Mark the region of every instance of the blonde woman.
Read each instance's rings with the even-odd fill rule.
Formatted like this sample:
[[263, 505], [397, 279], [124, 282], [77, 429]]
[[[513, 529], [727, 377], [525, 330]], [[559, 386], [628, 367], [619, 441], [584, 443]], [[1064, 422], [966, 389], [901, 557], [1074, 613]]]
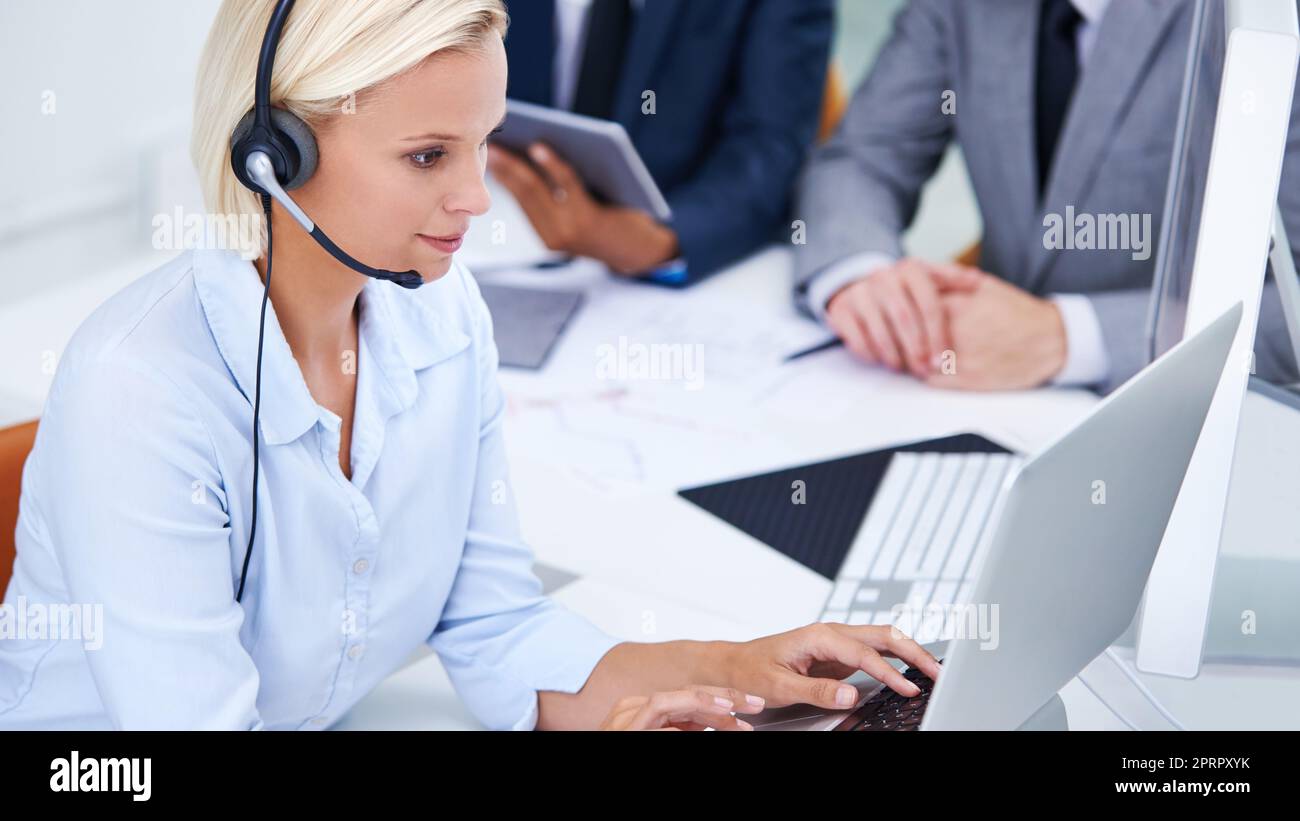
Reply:
[[81, 604], [102, 611], [98, 647], [52, 635], [0, 641], [0, 728], [218, 728], [317, 729], [329, 726], [424, 643], [437, 652], [468, 709], [489, 728], [748, 728], [741, 715], [793, 701], [845, 708], [856, 695], [841, 679], [860, 668], [909, 696], [917, 691], [881, 657], [893, 654], [937, 676], [937, 662], [914, 643], [879, 626], [816, 625], [750, 642], [620, 643], [544, 597], [517, 528], [502, 439], [503, 402], [489, 316], [471, 276], [452, 257], [471, 220], [490, 205], [483, 179], [487, 140], [504, 113], [506, 12], [498, 0], [225, 1], [206, 43], [198, 73], [192, 152], [211, 212], [256, 218], [263, 204], [232, 172], [231, 135], [254, 103], [254, 73], [273, 12], [286, 15], [269, 79], [269, 105], [295, 114], [313, 133], [319, 161], [308, 179], [291, 181], [294, 203], [347, 254], [385, 271], [418, 271], [420, 287], [406, 288], [361, 273], [321, 245], [279, 200], [249, 259], [233, 250], [190, 250], [116, 294], [81, 326], [62, 358], [24, 474], [15, 570], [6, 601], [51, 610]]

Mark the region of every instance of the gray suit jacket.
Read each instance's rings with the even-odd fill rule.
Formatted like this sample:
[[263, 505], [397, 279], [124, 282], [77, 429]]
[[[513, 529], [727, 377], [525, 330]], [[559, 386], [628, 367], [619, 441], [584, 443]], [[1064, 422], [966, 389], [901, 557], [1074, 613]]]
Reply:
[[[1110, 377], [1100, 390], [1112, 391], [1148, 361], [1147, 311], [1193, 11], [1191, 0], [1114, 0], [1104, 15], [1064, 126], [1042, 203], [1038, 202], [1034, 125], [1034, 85], [1038, 0], [912, 0], [896, 17], [893, 32], [855, 96], [837, 134], [815, 153], [801, 180], [794, 217], [806, 223], [806, 243], [795, 245], [795, 297], [806, 312], [806, 283], [828, 266], [857, 253], [878, 252], [901, 257], [900, 236], [914, 217], [923, 183], [931, 176], [951, 141], [960, 145], [984, 222], [980, 267], [1034, 294], [1081, 293], [1089, 297], [1100, 321], [1110, 363]], [[1131, 250], [1049, 250], [1044, 247], [1044, 214], [1065, 214], [1068, 205], [1081, 214], [1151, 214], [1150, 258], [1135, 261]], [[1295, 380], [1297, 368], [1288, 346], [1277, 292], [1270, 280], [1265, 294], [1256, 349], [1256, 373], [1269, 380]], [[1300, 240], [1300, 98], [1298, 94], [1280, 195], [1289, 235]], [[947, 91], [954, 92], [955, 113], [945, 113], [941, 104]]]

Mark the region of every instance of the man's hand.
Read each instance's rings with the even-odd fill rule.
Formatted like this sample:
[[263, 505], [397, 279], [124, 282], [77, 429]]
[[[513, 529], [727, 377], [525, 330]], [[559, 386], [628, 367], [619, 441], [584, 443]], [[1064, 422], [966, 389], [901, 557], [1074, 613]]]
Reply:
[[602, 205], [591, 196], [573, 169], [547, 146], [536, 142], [527, 151], [536, 169], [525, 160], [497, 146], [489, 146], [488, 169], [515, 197], [544, 243], [550, 250], [597, 259], [619, 274], [633, 275], [645, 272], [675, 257], [678, 253], [677, 234], [647, 214], [635, 209]]
[[947, 317], [954, 355], [952, 367], [929, 375], [926, 381], [933, 386], [967, 390], [1011, 390], [1035, 387], [1046, 383], [1064, 367], [1067, 354], [1067, 342], [1064, 323], [1057, 307], [1049, 300], [1039, 298], [993, 275], [980, 272], [977, 287], [970, 291], [945, 293], [941, 298]]
[[936, 360], [953, 347], [941, 298], [946, 291], [965, 292], [973, 289], [980, 279], [976, 269], [950, 264], [934, 264], [912, 258], [906, 258], [887, 267], [876, 270], [836, 292], [827, 304], [827, 322], [851, 352], [869, 363], [882, 364], [894, 371], [906, 370], [919, 379], [925, 379], [935, 372]]
[[848, 709], [858, 698], [856, 688], [841, 681], [858, 670], [863, 671], [902, 695], [915, 696], [920, 690], [884, 659], [890, 657], [902, 659], [935, 680], [940, 675], [940, 665], [930, 653], [893, 627], [821, 623], [744, 643], [723, 646], [719, 675], [739, 690], [765, 698], [767, 707], [777, 707], [795, 703], [806, 703], [829, 709]]

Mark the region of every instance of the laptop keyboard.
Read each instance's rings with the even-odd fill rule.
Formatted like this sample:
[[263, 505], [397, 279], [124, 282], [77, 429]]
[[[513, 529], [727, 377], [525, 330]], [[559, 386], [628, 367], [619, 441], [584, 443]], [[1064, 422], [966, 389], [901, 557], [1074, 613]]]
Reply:
[[877, 692], [833, 729], [837, 731], [914, 731], [919, 728], [935, 682], [917, 668], [909, 668], [903, 673], [904, 677], [918, 686], [922, 692], [912, 697], [901, 695], [887, 687]]
[[[820, 620], [857, 624], [893, 625], [922, 643], [951, 638], [952, 624], [934, 605], [950, 605], [967, 602], [980, 564], [991, 540], [1003, 481], [1025, 461], [1020, 455], [997, 453], [927, 453], [895, 452], [845, 560]], [[892, 611], [896, 605], [908, 605], [896, 616]]]

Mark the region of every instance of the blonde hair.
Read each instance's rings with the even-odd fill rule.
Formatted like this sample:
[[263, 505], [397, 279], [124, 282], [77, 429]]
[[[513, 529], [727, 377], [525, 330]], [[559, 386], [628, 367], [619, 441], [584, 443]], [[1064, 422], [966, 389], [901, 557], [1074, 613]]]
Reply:
[[[420, 65], [428, 56], [441, 51], [466, 51], [481, 47], [484, 37], [493, 32], [503, 36], [509, 19], [501, 0], [298, 0], [289, 16], [277, 48], [270, 90], [270, 104], [290, 111], [317, 129], [357, 95]], [[237, 123], [253, 106], [258, 53], [276, 0], [223, 0], [204, 46], [197, 71], [193, 124], [190, 149], [208, 211], [225, 219], [246, 217], [259, 227], [254, 248], [244, 250], [253, 258], [261, 256], [266, 240], [258, 197], [239, 182], [230, 168], [229, 139]]]

